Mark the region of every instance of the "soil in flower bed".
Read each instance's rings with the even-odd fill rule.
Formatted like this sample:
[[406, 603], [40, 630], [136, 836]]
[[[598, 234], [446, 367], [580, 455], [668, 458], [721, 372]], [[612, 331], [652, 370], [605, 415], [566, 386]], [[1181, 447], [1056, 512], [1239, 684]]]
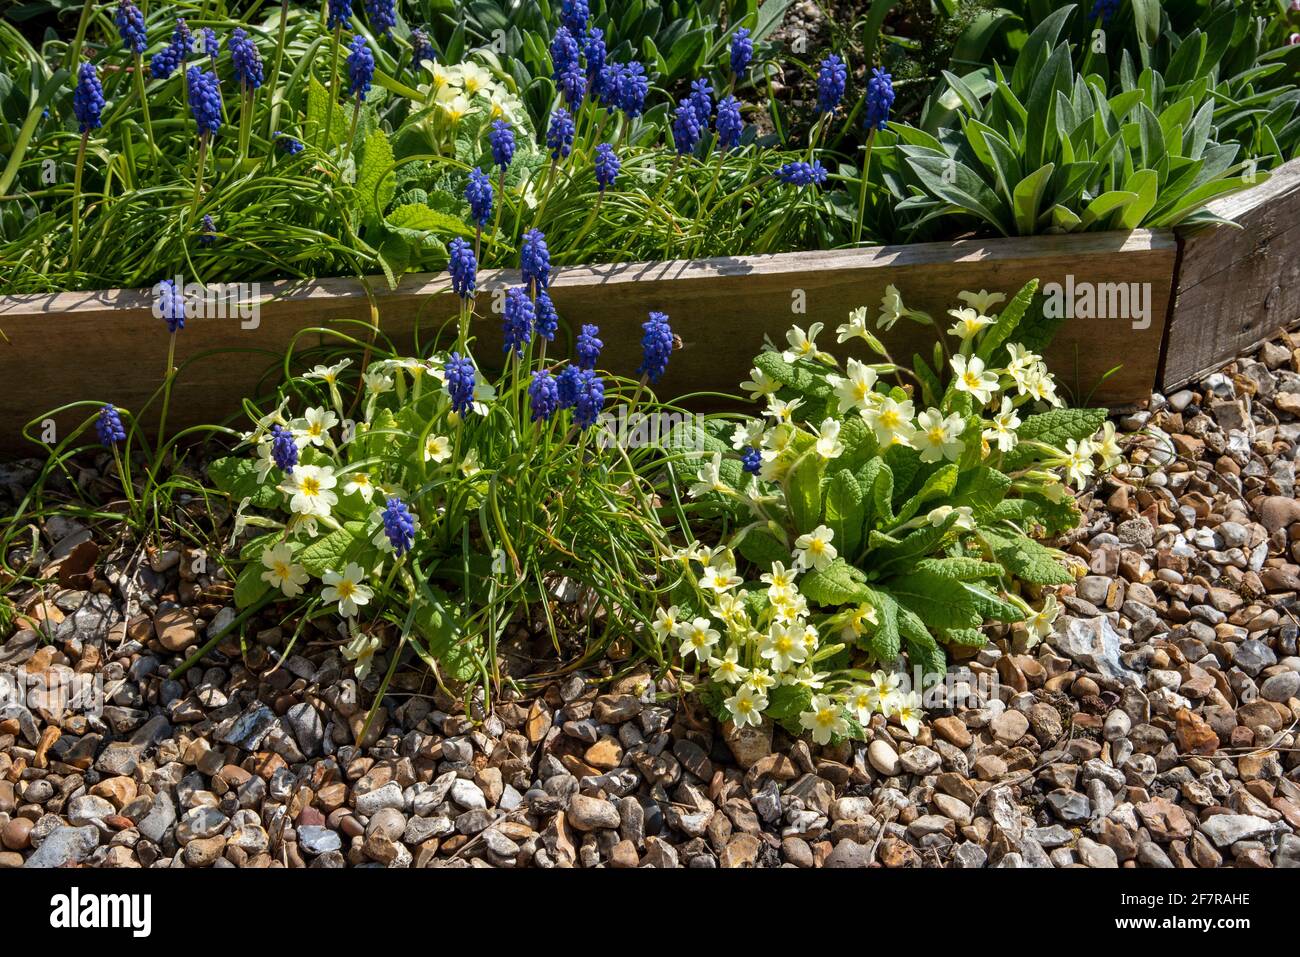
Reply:
[[[1058, 594], [1064, 612], [1046, 642], [1026, 649], [1002, 635], [953, 670], [998, 677], [1000, 695], [931, 713], [914, 735], [877, 717], [865, 741], [820, 748], [767, 728], [738, 733], [715, 723], [673, 679], [642, 670], [562, 673], [525, 694], [508, 687], [492, 712], [449, 699], [421, 669], [401, 667], [365, 739], [358, 740], [387, 660], [359, 683], [339, 653], [340, 638], [319, 630], [285, 653], [286, 634], [276, 626], [250, 630], [247, 644], [229, 641], [177, 681], [167, 676], [226, 614], [226, 583], [193, 573], [189, 552], [147, 554], [132, 573], [152, 597], [139, 613], [126, 617], [112, 531], [47, 520], [43, 532], [53, 581], [40, 596], [22, 596], [16, 630], [0, 646], [0, 673], [102, 676], [107, 706], [100, 715], [54, 715], [9, 706], [0, 711], [0, 867], [56, 866], [895, 867], [1300, 867], [1300, 667], [1295, 599], [1300, 589], [1300, 505], [1294, 495], [1300, 429], [1300, 341], [1284, 337], [1186, 389], [1117, 419], [1127, 443], [1126, 462], [1082, 495], [1085, 523], [1062, 544], [1081, 565], [1076, 585]], [[523, 627], [511, 642], [506, 672], [521, 677], [558, 666], [549, 642]], [[0, 469], [3, 496], [21, 497], [35, 467], [20, 462]], [[92, 462], [76, 478], [91, 490], [99, 479]]]

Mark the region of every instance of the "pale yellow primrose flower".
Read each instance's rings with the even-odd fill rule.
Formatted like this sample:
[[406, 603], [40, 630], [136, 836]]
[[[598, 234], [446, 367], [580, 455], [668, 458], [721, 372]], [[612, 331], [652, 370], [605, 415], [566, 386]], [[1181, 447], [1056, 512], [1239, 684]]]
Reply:
[[730, 487], [720, 478], [721, 453], [714, 453], [712, 457], [703, 465], [698, 475], [698, 481], [692, 484], [688, 490], [688, 497], [695, 498], [714, 492], [723, 493], [730, 492]]
[[1016, 430], [1022, 423], [1009, 396], [1003, 396], [1000, 411], [993, 416], [991, 427], [982, 431], [982, 436], [1002, 452], [1007, 452], [1014, 448], [1018, 441]]
[[846, 364], [847, 377], [832, 375], [827, 376], [827, 382], [835, 390], [838, 400], [838, 412], [842, 414], [852, 409], [864, 410], [880, 397], [873, 391], [879, 376], [874, 368], [851, 357]]
[[808, 650], [803, 638], [803, 627], [796, 624], [778, 624], [772, 625], [769, 631], [762, 639], [759, 649], [760, 657], [770, 662], [772, 668], [778, 673], [788, 671], [795, 665], [804, 662], [808, 656]]
[[1000, 304], [1006, 300], [1006, 296], [1001, 293], [990, 293], [982, 288], [979, 293], [964, 291], [958, 293], [958, 298], [962, 300], [976, 312], [982, 314], [987, 314], [993, 306]]
[[909, 735], [915, 736], [920, 729], [923, 716], [922, 704], [920, 696], [916, 691], [910, 691], [894, 699], [891, 715], [901, 725], [906, 729]]
[[743, 684], [737, 690], [735, 695], [725, 700], [724, 705], [732, 717], [733, 722], [738, 729], [749, 725], [757, 727], [763, 722], [762, 714], [768, 704], [766, 696], [748, 684]]
[[780, 383], [770, 377], [759, 368], [751, 368], [749, 380], [740, 384], [741, 391], [751, 392], [755, 400], [764, 397], [773, 395], [780, 389]]
[[1027, 647], [1031, 647], [1051, 635], [1054, 629], [1054, 623], [1059, 615], [1059, 610], [1055, 595], [1049, 594], [1044, 600], [1041, 608], [1021, 623], [1028, 635]]
[[302, 593], [304, 584], [309, 580], [309, 575], [302, 566], [293, 562], [292, 547], [286, 543], [281, 543], [273, 547], [264, 550], [261, 559], [267, 570], [260, 575], [261, 579], [280, 589], [286, 597], [293, 598]]
[[821, 458], [829, 460], [839, 457], [844, 452], [844, 445], [839, 441], [840, 421], [829, 417], [824, 419], [820, 427], [815, 430], [817, 438], [815, 445], [816, 452]]
[[355, 563], [348, 563], [343, 571], [327, 570], [322, 579], [325, 586], [321, 596], [323, 601], [327, 603], [338, 601], [339, 614], [345, 617], [354, 617], [357, 613], [358, 607], [367, 604], [373, 595], [373, 591], [363, 583], [365, 578], [364, 570]]
[[1093, 473], [1094, 469], [1092, 457], [1096, 449], [1091, 442], [1086, 439], [1078, 442], [1070, 438], [1067, 442], [1065, 463], [1070, 482], [1077, 487], [1082, 486]]
[[800, 725], [810, 732], [815, 743], [822, 745], [829, 743], [833, 737], [846, 735], [848, 731], [848, 723], [844, 715], [843, 708], [826, 695], [815, 695], [812, 700], [809, 711], [800, 714]]
[[949, 315], [953, 316], [957, 321], [954, 325], [949, 328], [948, 333], [961, 339], [963, 343], [968, 342], [983, 329], [993, 324], [995, 320], [970, 308], [948, 310]]
[[954, 387], [959, 391], [968, 393], [982, 405], [987, 404], [998, 386], [998, 377], [993, 373], [986, 371], [984, 361], [975, 356], [969, 357], [954, 355], [950, 360], [955, 378]]
[[744, 681], [748, 674], [747, 670], [739, 665], [737, 648], [733, 646], [727, 650], [723, 658], [713, 657], [709, 658], [708, 663], [711, 678], [725, 684], [738, 684]]
[[721, 637], [720, 632], [711, 627], [711, 622], [705, 617], [696, 617], [690, 622], [681, 622], [676, 629], [676, 636], [681, 639], [679, 653], [683, 659], [692, 654], [700, 661], [707, 661], [714, 646]]
[[954, 413], [945, 418], [938, 409], [930, 409], [918, 415], [918, 427], [913, 434], [911, 442], [912, 446], [920, 451], [920, 461], [930, 463], [946, 460], [955, 462], [960, 457], [964, 448], [964, 443], [959, 437], [965, 429], [965, 421], [961, 416]]
[[811, 532], [798, 537], [795, 542], [794, 567], [800, 569], [814, 568], [819, 571], [825, 569], [837, 556], [837, 551], [831, 543], [834, 536], [833, 530], [824, 525], [820, 525]]
[[278, 488], [290, 496], [290, 508], [294, 513], [327, 517], [338, 500], [336, 494], [332, 490], [337, 484], [337, 480], [332, 469], [328, 467], [305, 465], [298, 465]]
[[911, 438], [913, 431], [914, 406], [910, 399], [899, 402], [887, 396], [861, 412], [862, 417], [873, 430], [880, 446], [886, 449], [892, 445], [911, 446]]
[[815, 342], [816, 337], [822, 331], [823, 323], [818, 322], [812, 324], [807, 331], [797, 325], [790, 328], [786, 333], [786, 337], [789, 347], [782, 353], [782, 357], [789, 363], [800, 359], [810, 359], [815, 357], [818, 353]]
[[854, 338], [859, 338], [869, 342], [869, 334], [866, 327], [867, 319], [867, 307], [860, 307], [851, 311], [849, 315], [849, 320], [848, 324], [842, 324], [837, 327], [837, 343], [842, 344]]

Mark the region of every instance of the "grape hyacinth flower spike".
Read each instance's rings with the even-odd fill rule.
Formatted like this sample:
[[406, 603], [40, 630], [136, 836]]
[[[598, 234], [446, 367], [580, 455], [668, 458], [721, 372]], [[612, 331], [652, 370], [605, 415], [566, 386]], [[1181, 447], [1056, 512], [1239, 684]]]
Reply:
[[537, 290], [534, 300], [535, 315], [534, 320], [534, 332], [538, 339], [547, 342], [553, 341], [558, 327], [558, 314], [553, 303], [545, 289]]
[[327, 29], [332, 30], [339, 30], [349, 22], [352, 14], [351, 7], [351, 0], [328, 0], [327, 9]]
[[733, 83], [744, 76], [746, 70], [753, 57], [754, 48], [749, 29], [745, 27], [738, 27], [732, 37], [730, 48], [730, 65], [733, 76]]
[[684, 100], [676, 107], [672, 128], [674, 146], [678, 155], [683, 156], [691, 154], [698, 144], [701, 136], [701, 130], [695, 106], [688, 100]]
[[205, 214], [202, 220], [201, 225], [200, 244], [206, 248], [212, 247], [215, 241], [215, 237], [216, 227], [215, 222], [211, 214]]
[[114, 19], [121, 39], [124, 46], [137, 56], [142, 55], [148, 44], [146, 29], [143, 17], [138, 7], [130, 0], [120, 0]]
[[220, 50], [220, 39], [212, 28], [208, 27], [204, 27], [201, 32], [204, 52], [213, 61], [212, 66], [215, 71]]
[[281, 131], [275, 131], [273, 135], [273, 139], [283, 151], [292, 156], [302, 152], [305, 148], [304, 144], [297, 139]]
[[491, 183], [488, 177], [477, 165], [470, 173], [464, 195], [465, 199], [470, 206], [471, 216], [478, 227], [479, 233], [486, 226], [491, 217], [493, 206], [493, 191]]
[[449, 259], [449, 271], [451, 275], [453, 291], [463, 300], [467, 300], [474, 296], [476, 288], [477, 259], [471, 246], [462, 237], [454, 237], [448, 245]]
[[762, 458], [760, 450], [751, 446], [747, 446], [742, 452], [741, 459], [743, 471], [752, 475], [757, 475], [761, 469], [762, 463]]
[[691, 92], [689, 96], [689, 101], [695, 111], [698, 124], [702, 132], [709, 128], [713, 110], [713, 92], [711, 83], [706, 78], [701, 78], [694, 81], [691, 85]]
[[562, 23], [566, 29], [576, 37], [582, 37], [586, 32], [590, 13], [588, 0], [563, 0], [560, 16]]
[[255, 90], [263, 84], [264, 79], [262, 62], [254, 41], [242, 27], [238, 27], [233, 30], [228, 46], [230, 51], [236, 78], [245, 91]]
[[535, 318], [535, 308], [524, 287], [513, 287], [507, 291], [503, 314], [503, 351], [522, 357], [524, 346], [530, 342]]
[[558, 106], [553, 110], [547, 134], [547, 145], [551, 150], [553, 163], [562, 158], [567, 158], [570, 154], [575, 132], [575, 125], [571, 115], [565, 108]]
[[444, 366], [444, 378], [446, 389], [451, 400], [453, 413], [463, 417], [472, 409], [476, 375], [473, 361], [467, 356], [462, 356], [457, 352], [451, 352]]
[[888, 122], [895, 95], [892, 83], [892, 76], [879, 67], [875, 67], [872, 72], [867, 88], [865, 126], [869, 129], [884, 130]]
[[598, 28], [591, 28], [583, 44], [583, 55], [586, 62], [586, 75], [589, 91], [594, 96], [600, 96], [603, 92], [603, 80], [607, 51], [602, 31]]
[[595, 371], [580, 371], [577, 383], [576, 395], [573, 407], [575, 425], [584, 430], [597, 423], [605, 402], [604, 382]]
[[156, 297], [155, 314], [167, 322], [169, 332], [173, 334], [184, 328], [186, 315], [184, 297], [181, 291], [176, 288], [175, 281], [171, 279], [163, 279], [153, 288]]
[[216, 134], [220, 130], [222, 119], [222, 102], [218, 77], [213, 71], [202, 71], [197, 67], [190, 67], [187, 72], [187, 79], [189, 87], [189, 102], [191, 113], [198, 127], [200, 137], [205, 138]]
[[510, 125], [502, 119], [493, 120], [489, 134], [489, 142], [494, 163], [500, 168], [503, 174], [512, 161], [515, 151], [515, 139], [513, 131]]
[[375, 67], [375, 61], [364, 36], [356, 35], [350, 43], [347, 63], [350, 85], [349, 94], [357, 99], [358, 104], [364, 100], [370, 89]]
[[96, 421], [96, 429], [100, 443], [107, 448], [112, 448], [118, 443], [124, 441], [126, 436], [119, 414], [114, 406], [110, 404], [105, 404], [98, 414]]
[[165, 79], [183, 65], [188, 57], [192, 37], [184, 18], [178, 18], [168, 45], [150, 59], [150, 74], [156, 79]]
[[411, 548], [414, 542], [416, 530], [415, 522], [408, 508], [399, 497], [392, 496], [387, 499], [382, 514], [384, 532], [396, 555], [400, 558]]
[[549, 254], [544, 234], [539, 229], [530, 229], [522, 236], [521, 253], [521, 271], [525, 284], [535, 290], [548, 288], [551, 268]]
[[412, 57], [414, 65], [418, 68], [420, 64], [426, 61], [431, 62], [437, 62], [427, 31], [420, 27], [416, 27], [411, 30]]
[[555, 379], [548, 370], [532, 371], [532, 379], [528, 389], [531, 412], [531, 421], [547, 421], [553, 416], [560, 406], [558, 387]]
[[576, 113], [579, 109], [586, 94], [587, 84], [586, 74], [581, 65], [576, 61], [568, 65], [557, 80], [560, 91], [569, 110]]
[[560, 408], [571, 408], [576, 402], [584, 371], [572, 363], [563, 367], [556, 379], [557, 393]]
[[729, 95], [718, 101], [716, 109], [716, 123], [719, 140], [719, 148], [725, 152], [735, 148], [739, 143], [744, 129], [744, 125], [740, 110], [740, 104], [736, 97]]
[[599, 338], [599, 327], [593, 324], [584, 324], [577, 338], [575, 347], [576, 367], [581, 370], [595, 370], [604, 343]]
[[291, 431], [280, 424], [273, 424], [270, 429], [271, 439], [271, 457], [276, 466], [287, 475], [297, 466], [299, 459], [298, 447]]
[[602, 197], [607, 188], [613, 185], [619, 173], [621, 166], [619, 158], [610, 144], [602, 143], [596, 147], [594, 158], [594, 167], [598, 188]]
[[552, 60], [552, 77], [558, 84], [562, 75], [572, 65], [579, 64], [580, 49], [577, 41], [567, 27], [562, 26], [557, 29], [549, 48]]
[[666, 371], [675, 343], [675, 338], [666, 314], [652, 311], [649, 315], [649, 320], [642, 324], [643, 334], [642, 339], [643, 359], [636, 372], [642, 375], [652, 384], [657, 383]]
[[775, 174], [777, 178], [786, 183], [797, 186], [819, 185], [825, 181], [828, 175], [826, 170], [817, 159], [810, 163], [801, 161], [789, 162], [780, 167]]
[[845, 64], [837, 55], [832, 53], [825, 57], [820, 63], [817, 83], [818, 95], [817, 109], [819, 114], [833, 113], [838, 106], [845, 92], [847, 73]]
[[629, 119], [634, 119], [642, 115], [649, 87], [649, 81], [642, 64], [636, 61], [631, 61], [623, 67], [619, 88], [620, 97], [619, 106]]
[[366, 0], [365, 4], [368, 18], [373, 32], [380, 36], [387, 35], [396, 24], [396, 14], [394, 0]]
[[1109, 25], [1110, 21], [1118, 11], [1120, 4], [1119, 0], [1096, 0], [1091, 10], [1090, 19], [1094, 21], [1100, 20], [1103, 25]]

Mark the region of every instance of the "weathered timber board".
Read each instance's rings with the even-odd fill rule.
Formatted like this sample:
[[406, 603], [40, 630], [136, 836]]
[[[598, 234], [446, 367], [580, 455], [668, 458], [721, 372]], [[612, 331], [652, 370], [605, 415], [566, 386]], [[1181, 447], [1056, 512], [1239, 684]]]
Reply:
[[1210, 205], [1211, 211], [1235, 224], [1205, 227], [1180, 233], [1180, 266], [1160, 381], [1164, 391], [1172, 391], [1215, 369], [1265, 340], [1300, 317], [1300, 159], [1281, 166], [1266, 183]]
[[[962, 289], [1013, 292], [1033, 277], [1048, 282], [1151, 283], [1151, 325], [1137, 331], [1124, 319], [1066, 321], [1047, 356], [1063, 385], [1099, 403], [1121, 404], [1145, 398], [1154, 386], [1177, 253], [1172, 233], [1141, 231], [938, 243], [836, 251], [559, 269], [551, 294], [569, 329], [596, 322], [606, 346], [601, 367], [632, 378], [640, 357], [640, 326], [651, 309], [668, 313], [683, 343], [658, 391], [665, 397], [700, 391], [735, 392], [766, 335], [781, 343], [790, 324], [824, 323], [821, 343], [834, 347], [835, 329], [857, 305], [868, 305], [873, 322], [886, 284], [898, 286], [908, 306], [930, 312], [944, 327]], [[25, 423], [64, 403], [89, 399], [137, 410], [157, 386], [166, 363], [167, 337], [164, 324], [150, 314], [147, 290], [108, 291], [0, 298], [0, 379], [0, 450], [23, 450], [20, 432]], [[217, 350], [187, 366], [173, 389], [169, 427], [217, 421], [238, 411], [241, 398], [265, 392], [267, 369], [302, 330], [353, 320], [368, 321], [372, 311], [359, 282], [347, 279], [262, 283], [259, 325], [245, 330], [237, 319], [191, 319], [177, 338], [177, 364]], [[370, 281], [382, 330], [405, 350], [416, 330], [425, 344], [440, 329], [452, 329], [457, 304], [445, 275], [407, 275], [393, 291], [381, 280]], [[519, 280], [516, 272], [481, 272], [475, 333], [480, 339], [480, 360], [490, 367], [501, 363], [498, 319], [491, 314], [494, 289]], [[908, 364], [914, 351], [931, 352], [932, 331], [903, 320], [884, 339], [894, 357]], [[313, 331], [296, 341], [303, 348], [320, 344], [323, 337]], [[60, 421], [79, 421], [92, 411], [87, 407]], [[364, 334], [356, 323], [340, 327], [355, 337]], [[551, 356], [568, 349], [568, 341], [556, 341]], [[1121, 369], [1102, 383], [1102, 376], [1117, 365]]]

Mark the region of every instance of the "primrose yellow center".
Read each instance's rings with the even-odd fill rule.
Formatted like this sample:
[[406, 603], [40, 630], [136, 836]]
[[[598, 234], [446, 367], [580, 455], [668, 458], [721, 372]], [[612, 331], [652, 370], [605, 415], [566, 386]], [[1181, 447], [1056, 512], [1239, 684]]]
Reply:
[[290, 570], [288, 564], [281, 561], [277, 561], [274, 567], [274, 571], [276, 576], [282, 579], [287, 579], [290, 575]]
[[889, 430], [894, 430], [899, 427], [901, 420], [900, 414], [893, 410], [887, 410], [881, 414], [880, 419], [882, 425]]
[[340, 598], [349, 598], [354, 595], [356, 589], [354, 583], [345, 579], [335, 586]]
[[747, 714], [753, 710], [753, 703], [748, 699], [742, 698], [737, 701], [737, 709], [741, 712]]
[[816, 720], [819, 725], [823, 727], [829, 726], [833, 724], [835, 720], [835, 712], [831, 709], [828, 708], [819, 710], [816, 716]]
[[963, 375], [963, 380], [968, 387], [975, 388], [979, 386], [981, 381], [980, 378], [973, 373], [968, 371]]
[[822, 554], [824, 547], [824, 543], [818, 539], [814, 539], [809, 546], [809, 551], [814, 554]]
[[945, 438], [944, 431], [942, 426], [935, 426], [928, 430], [927, 435], [931, 443], [936, 444], [942, 444]]
[[787, 636], [784, 635], [775, 642], [775, 647], [780, 653], [785, 653], [789, 651], [793, 648], [793, 641]]
[[303, 493], [309, 496], [314, 496], [320, 493], [320, 483], [316, 478], [308, 476], [304, 478], [301, 483], [301, 489]]

